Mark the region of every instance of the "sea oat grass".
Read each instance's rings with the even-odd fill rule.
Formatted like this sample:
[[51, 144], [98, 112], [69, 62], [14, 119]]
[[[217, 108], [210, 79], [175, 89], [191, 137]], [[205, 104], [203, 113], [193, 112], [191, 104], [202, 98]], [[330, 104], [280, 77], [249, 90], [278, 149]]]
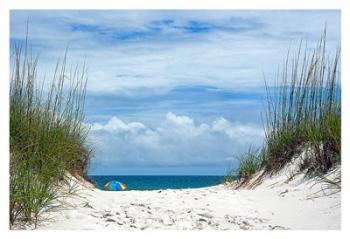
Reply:
[[333, 52], [326, 51], [326, 29], [317, 45], [312, 51], [302, 41], [294, 55], [289, 52], [283, 66], [282, 74], [277, 74], [277, 83], [273, 86], [266, 86], [267, 98], [265, 110], [265, 141], [259, 154], [252, 152], [251, 148], [239, 158], [239, 162], [237, 175], [239, 179], [248, 179], [258, 170], [262, 170], [266, 173], [274, 173], [280, 170], [297, 155], [308, 149], [312, 154], [303, 162], [300, 169], [305, 170], [311, 175], [323, 175], [335, 166], [341, 164], [341, 102], [340, 61], [340, 49]]
[[305, 161], [303, 168], [307, 168], [310, 172], [315, 171], [324, 173], [340, 162], [341, 146], [341, 99], [339, 70], [340, 50], [338, 50], [332, 55], [326, 52], [326, 35], [325, 31], [316, 47], [312, 52], [301, 44], [295, 55], [288, 55], [281, 75], [276, 86], [272, 87], [267, 87], [268, 97], [268, 101], [266, 115], [266, 154], [264, 157], [263, 165], [267, 171], [272, 172], [278, 171], [298, 153], [307, 145], [311, 147], [314, 155], [310, 159]]
[[248, 151], [242, 155], [238, 156], [238, 163], [239, 161], [237, 172], [237, 178], [244, 181], [249, 179], [259, 170], [261, 162], [261, 152], [258, 150], [251, 147], [250, 147]]
[[84, 65], [79, 72], [78, 68], [67, 71], [67, 52], [61, 62], [57, 64], [51, 84], [39, 79], [37, 71], [38, 58], [33, 56], [26, 44], [24, 47], [16, 47], [13, 56], [13, 69], [10, 81], [10, 222], [12, 226], [16, 222], [20, 223], [33, 222], [36, 226], [41, 212], [52, 208], [52, 203], [58, 196], [58, 190], [57, 186], [67, 172], [84, 176], [90, 157], [91, 150], [86, 143], [88, 129], [82, 123], [84, 116], [84, 104], [87, 78]]

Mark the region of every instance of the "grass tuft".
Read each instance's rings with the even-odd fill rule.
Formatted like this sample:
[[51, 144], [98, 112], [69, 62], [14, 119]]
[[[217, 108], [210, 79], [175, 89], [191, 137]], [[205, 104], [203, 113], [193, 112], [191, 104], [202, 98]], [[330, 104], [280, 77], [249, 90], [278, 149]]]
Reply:
[[288, 55], [281, 75], [276, 86], [272, 88], [267, 87], [268, 99], [266, 115], [266, 154], [264, 157], [263, 165], [266, 171], [275, 172], [281, 169], [285, 164], [291, 160], [294, 155], [299, 153], [307, 146], [312, 148], [313, 156], [306, 160], [303, 168], [311, 172], [325, 173], [334, 166], [340, 163], [341, 143], [341, 99], [339, 69], [340, 54], [340, 50], [336, 50], [332, 58], [326, 52], [326, 30], [322, 35], [320, 41], [313, 52], [301, 43], [295, 55]]
[[258, 149], [254, 149], [250, 147], [247, 152], [239, 156], [238, 158], [239, 166], [238, 164], [237, 175], [238, 179], [245, 181], [249, 179], [259, 170], [261, 163], [261, 153]]
[[239, 158], [238, 179], [249, 179], [257, 170], [262, 170], [266, 173], [274, 173], [280, 170], [297, 155], [306, 149], [312, 153], [303, 163], [300, 170], [306, 170], [309, 175], [323, 175], [335, 166], [341, 164], [341, 96], [340, 73], [340, 49], [333, 52], [326, 52], [326, 28], [316, 47], [312, 50], [301, 42], [295, 54], [288, 54], [283, 66], [282, 74], [277, 76], [277, 83], [272, 87], [266, 86], [267, 98], [265, 114], [265, 142], [260, 152], [250, 149]]
[[13, 55], [12, 73], [10, 80], [10, 224], [31, 222], [37, 225], [40, 214], [44, 211], [54, 207], [53, 202], [58, 196], [58, 186], [62, 184], [66, 173], [85, 175], [91, 154], [91, 150], [85, 140], [90, 129], [82, 124], [84, 117], [84, 105], [87, 79], [84, 65], [81, 69], [67, 67], [67, 50], [62, 61], [57, 63], [52, 81], [48, 84], [43, 80], [38, 79], [38, 57], [34, 57], [26, 42], [25, 46], [16, 46]]

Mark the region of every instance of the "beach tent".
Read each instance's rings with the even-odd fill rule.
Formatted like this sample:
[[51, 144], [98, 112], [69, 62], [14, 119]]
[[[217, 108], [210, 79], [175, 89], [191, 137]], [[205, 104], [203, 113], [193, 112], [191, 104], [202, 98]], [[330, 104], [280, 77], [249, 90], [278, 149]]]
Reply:
[[105, 190], [114, 191], [122, 191], [126, 189], [126, 185], [125, 184], [115, 180], [114, 180], [107, 182], [104, 187]]

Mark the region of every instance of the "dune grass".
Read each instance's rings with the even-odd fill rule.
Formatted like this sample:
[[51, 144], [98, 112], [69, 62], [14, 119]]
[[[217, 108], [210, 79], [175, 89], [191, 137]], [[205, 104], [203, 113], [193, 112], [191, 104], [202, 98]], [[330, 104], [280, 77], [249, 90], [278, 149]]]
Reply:
[[[285, 62], [281, 78], [278, 83], [277, 87], [272, 88], [267, 88], [268, 95], [268, 99], [266, 119], [266, 155], [264, 156], [263, 165], [267, 171], [279, 171], [296, 154], [307, 148], [310, 149], [313, 155], [304, 162], [303, 168], [307, 169], [311, 172], [325, 173], [336, 164], [340, 163], [341, 153], [341, 98], [339, 68], [340, 53], [339, 49], [330, 57], [326, 51], [326, 32], [324, 32], [321, 37], [320, 41], [314, 50], [310, 52], [307, 48], [301, 45], [295, 55], [288, 56]], [[273, 92], [275, 88], [277, 91]]]
[[241, 180], [247, 180], [251, 178], [259, 169], [261, 164], [261, 152], [257, 149], [250, 147], [247, 152], [243, 154], [238, 157], [238, 163], [239, 161], [237, 172], [237, 178]]
[[301, 169], [313, 175], [322, 175], [336, 165], [341, 163], [341, 104], [340, 67], [340, 49], [333, 52], [326, 51], [326, 29], [321, 36], [319, 43], [312, 51], [302, 41], [295, 54], [288, 54], [283, 66], [282, 74], [277, 76], [277, 83], [273, 86], [266, 86], [267, 98], [265, 116], [265, 141], [260, 154], [254, 154], [250, 150], [239, 159], [238, 178], [246, 178], [258, 170], [263, 170], [268, 173], [276, 173], [297, 154], [306, 149], [313, 154], [304, 162]]
[[88, 165], [91, 154], [91, 150], [87, 144], [86, 139], [89, 129], [82, 124], [84, 117], [84, 104], [87, 80], [85, 66], [67, 69], [67, 50], [62, 61], [57, 63], [51, 83], [38, 78], [38, 57], [34, 57], [26, 42], [25, 46], [16, 46], [12, 58], [12, 72], [10, 80], [10, 224], [32, 222], [36, 225], [39, 217], [42, 212], [58, 205], [53, 202], [57, 199], [59, 189], [64, 183], [66, 173], [84, 175]]

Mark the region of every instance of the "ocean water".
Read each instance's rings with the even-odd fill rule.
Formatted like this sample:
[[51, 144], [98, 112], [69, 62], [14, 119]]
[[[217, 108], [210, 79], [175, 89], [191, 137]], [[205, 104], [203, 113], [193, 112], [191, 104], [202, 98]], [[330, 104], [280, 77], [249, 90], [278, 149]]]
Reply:
[[90, 176], [91, 179], [97, 184], [99, 188], [103, 189], [104, 185], [109, 181], [116, 180], [126, 184], [127, 186], [127, 190], [149, 190], [172, 189], [177, 189], [196, 188], [212, 186], [217, 185], [223, 182], [225, 176], [163, 176], [159, 176], [155, 175], [151, 176], [137, 176], [135, 175], [129, 176]]

